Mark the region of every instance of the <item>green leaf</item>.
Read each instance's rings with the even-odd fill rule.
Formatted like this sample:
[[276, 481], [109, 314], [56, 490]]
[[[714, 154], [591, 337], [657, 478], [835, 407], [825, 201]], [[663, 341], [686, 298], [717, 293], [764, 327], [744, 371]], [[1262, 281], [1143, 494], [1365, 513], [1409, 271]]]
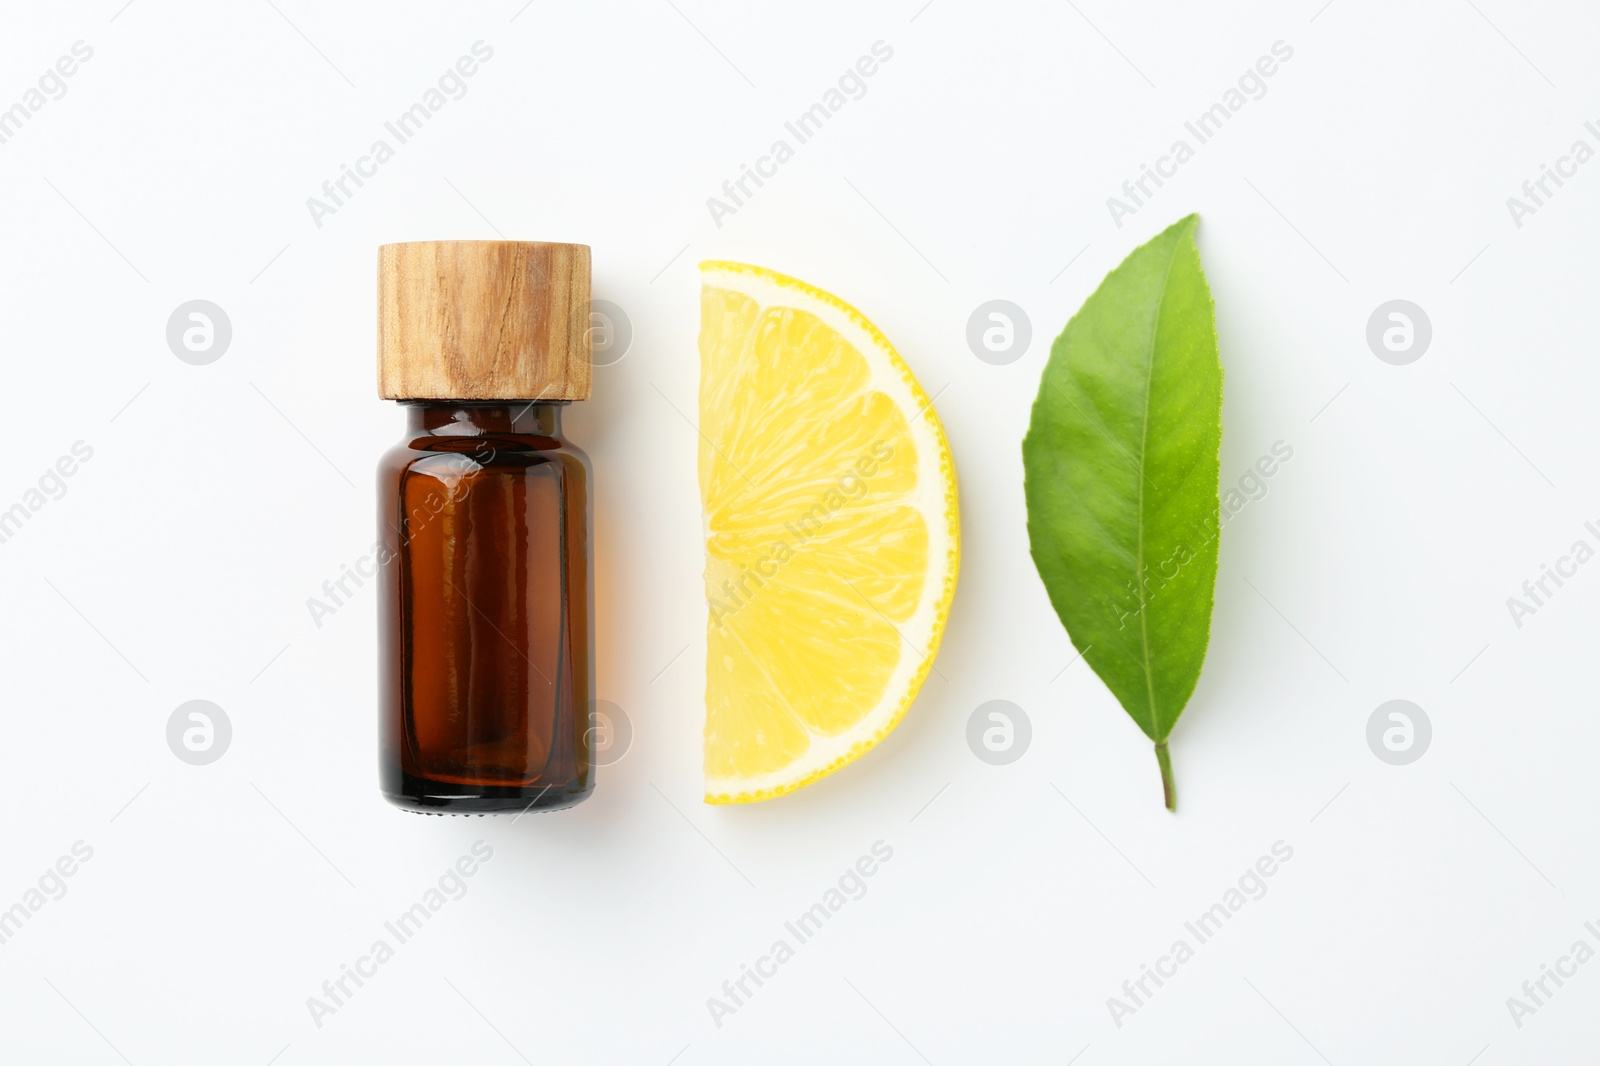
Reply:
[[1023, 444], [1028, 525], [1033, 558], [1053, 605], [1074, 645], [1156, 747], [1168, 809], [1176, 808], [1166, 741], [1196, 686], [1207, 649], [1217, 567], [1222, 380], [1212, 300], [1193, 237], [1199, 216], [1191, 214], [1136, 250], [1100, 284], [1053, 345]]

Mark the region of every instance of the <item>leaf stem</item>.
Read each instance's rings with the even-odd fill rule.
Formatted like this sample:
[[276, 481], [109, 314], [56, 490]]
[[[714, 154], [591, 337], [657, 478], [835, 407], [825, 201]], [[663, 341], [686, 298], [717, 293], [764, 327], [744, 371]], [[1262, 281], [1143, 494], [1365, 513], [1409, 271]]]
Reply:
[[1161, 774], [1165, 806], [1167, 810], [1175, 812], [1176, 807], [1175, 786], [1167, 742], [1163, 741], [1155, 744], [1155, 750]]

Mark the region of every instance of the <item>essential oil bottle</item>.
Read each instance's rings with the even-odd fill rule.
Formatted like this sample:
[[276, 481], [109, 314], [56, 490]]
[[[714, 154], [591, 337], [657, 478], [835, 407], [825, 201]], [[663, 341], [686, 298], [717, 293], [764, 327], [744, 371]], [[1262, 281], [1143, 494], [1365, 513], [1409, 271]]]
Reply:
[[579, 803], [594, 786], [588, 735], [593, 695], [593, 653], [590, 470], [586, 455], [561, 436], [562, 409], [590, 395], [590, 253], [584, 245], [498, 241], [392, 243], [379, 248], [379, 393], [406, 406], [407, 436], [383, 456], [379, 470], [380, 598], [380, 784], [386, 800], [416, 812], [467, 814], [557, 809]]

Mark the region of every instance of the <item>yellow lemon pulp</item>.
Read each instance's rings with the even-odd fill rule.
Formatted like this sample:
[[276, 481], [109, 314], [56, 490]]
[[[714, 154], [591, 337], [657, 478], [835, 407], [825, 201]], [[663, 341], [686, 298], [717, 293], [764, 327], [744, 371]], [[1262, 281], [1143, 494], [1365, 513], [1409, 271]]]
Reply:
[[705, 521], [708, 605], [705, 753], [706, 803], [748, 803], [795, 791], [855, 759], [886, 736], [903, 716], [931, 667], [953, 594], [960, 556], [954, 469], [942, 429], [926, 395], [883, 335], [856, 310], [826, 292], [762, 268], [727, 262], [703, 262], [699, 473]]

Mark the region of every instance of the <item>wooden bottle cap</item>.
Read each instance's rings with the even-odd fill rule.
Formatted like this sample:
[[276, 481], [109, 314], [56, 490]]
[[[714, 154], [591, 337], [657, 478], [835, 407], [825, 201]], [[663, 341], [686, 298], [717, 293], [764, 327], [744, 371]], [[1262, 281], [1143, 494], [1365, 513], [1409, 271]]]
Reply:
[[437, 241], [388, 244], [379, 247], [378, 386], [383, 399], [499, 400], [583, 400], [590, 395], [590, 249], [586, 245], [511, 241]]

